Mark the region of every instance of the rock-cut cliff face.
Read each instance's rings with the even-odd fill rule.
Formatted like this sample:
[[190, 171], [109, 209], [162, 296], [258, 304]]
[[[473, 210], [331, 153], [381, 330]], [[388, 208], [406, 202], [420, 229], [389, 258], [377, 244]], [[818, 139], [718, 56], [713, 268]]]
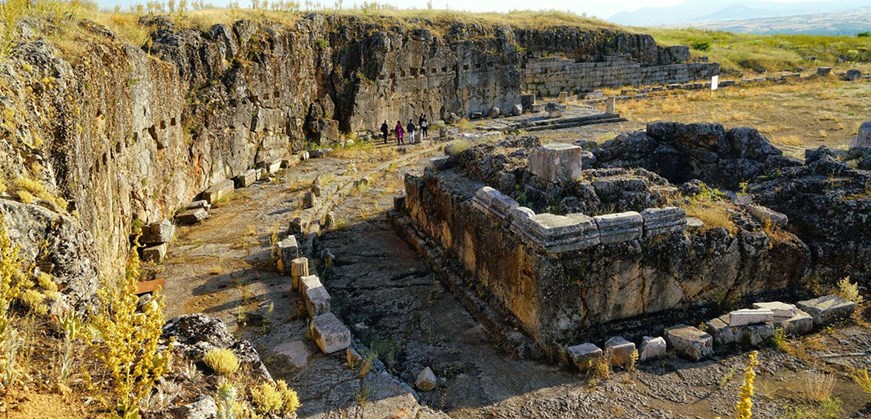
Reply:
[[[601, 29], [557, 28], [538, 31], [464, 24], [438, 25], [423, 21], [387, 24], [366, 22], [358, 18], [306, 15], [293, 25], [247, 21], [215, 25], [205, 30], [179, 28], [163, 17], [143, 18], [142, 23], [154, 29], [144, 47], [128, 45], [112, 32], [89, 21], [78, 22], [69, 42], [55, 45], [45, 40], [44, 33], [65, 33], [50, 22], [31, 20], [22, 23], [24, 37], [0, 63], [0, 102], [3, 108], [0, 151], [0, 176], [8, 186], [21, 179], [33, 180], [46, 190], [45, 196], [65, 198], [59, 205], [34, 202], [62, 214], [69, 248], [88, 248], [80, 268], [43, 267], [60, 275], [59, 281], [81, 280], [98, 272], [113, 274], [120, 270], [134, 219], [148, 223], [167, 218], [209, 186], [262, 163], [271, 163], [303, 148], [306, 142], [325, 143], [337, 140], [342, 132], [375, 130], [384, 119], [392, 123], [425, 114], [433, 121], [450, 112], [462, 115], [520, 104], [521, 75], [528, 58], [555, 55], [589, 62], [616, 55], [649, 66], [686, 60], [684, 51], [657, 47], [650, 37]], [[43, 226], [41, 236], [28, 223], [11, 221], [12, 236], [36, 253], [42, 239], [57, 227]], [[16, 196], [12, 188], [0, 200]]]

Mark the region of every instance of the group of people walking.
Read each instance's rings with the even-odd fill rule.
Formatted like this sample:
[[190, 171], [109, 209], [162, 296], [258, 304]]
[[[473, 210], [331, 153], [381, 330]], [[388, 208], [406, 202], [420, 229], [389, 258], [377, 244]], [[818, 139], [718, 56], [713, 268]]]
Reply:
[[[415, 125], [412, 119], [409, 119], [407, 125], [403, 128], [401, 121], [398, 121], [393, 129], [393, 132], [396, 137], [397, 145], [406, 144], [405, 139], [407, 134], [408, 140], [408, 144], [413, 144], [421, 141], [427, 137], [428, 133], [428, 122], [426, 116], [422, 114], [419, 118], [418, 125]], [[387, 144], [390, 131], [390, 129], [386, 119], [380, 127], [384, 143]], [[419, 138], [416, 142], [415, 136], [417, 132], [421, 133]]]

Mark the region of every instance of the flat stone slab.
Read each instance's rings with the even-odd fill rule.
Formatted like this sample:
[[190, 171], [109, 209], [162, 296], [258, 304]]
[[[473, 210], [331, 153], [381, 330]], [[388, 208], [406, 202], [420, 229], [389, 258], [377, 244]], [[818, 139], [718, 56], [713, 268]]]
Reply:
[[194, 201], [185, 208], [189, 210], [194, 209], [198, 209], [202, 208], [203, 209], [208, 210], [212, 207], [211, 206], [208, 201], [204, 200], [196, 200], [198, 201]]
[[538, 148], [531, 153], [529, 157], [529, 168], [532, 173], [541, 178], [549, 182], [559, 183], [572, 181], [580, 178], [582, 171], [582, 151], [581, 147], [569, 144], [556, 143], [554, 144], [548, 144]]
[[752, 306], [755, 309], [766, 309], [771, 310], [775, 318], [790, 318], [796, 315], [799, 310], [794, 304], [789, 304], [777, 301], [771, 302], [761, 302], [753, 303]]
[[250, 169], [245, 172], [237, 176], [233, 179], [235, 188], [244, 188], [249, 186], [255, 183], [259, 178], [259, 170], [255, 169]]
[[646, 237], [683, 232], [687, 226], [687, 218], [684, 210], [677, 207], [667, 207], [663, 208], [650, 208], [643, 210], [640, 214], [643, 220], [643, 235]]
[[142, 229], [142, 233], [139, 239], [140, 243], [148, 245], [155, 244], [168, 243], [172, 241], [175, 231], [175, 226], [168, 220], [164, 220], [160, 222], [151, 224]]
[[740, 326], [770, 322], [774, 319], [774, 314], [771, 310], [765, 309], [739, 309], [741, 310], [736, 310], [729, 313], [729, 326], [735, 327]]
[[167, 246], [166, 242], [161, 244], [147, 247], [142, 250], [142, 260], [150, 262], [158, 263], [162, 261], [165, 257], [167, 252]]
[[305, 304], [308, 315], [311, 318], [324, 314], [329, 313], [331, 308], [330, 301], [331, 303], [331, 297], [324, 286], [307, 289], [305, 295]]
[[802, 335], [810, 333], [813, 329], [814, 325], [813, 317], [802, 310], [796, 309], [796, 313], [793, 317], [785, 318], [775, 317], [774, 323], [775, 327], [782, 328], [788, 335]]
[[513, 219], [511, 230], [535, 245], [543, 247], [550, 253], [557, 253], [578, 250], [600, 244], [599, 231], [593, 219], [583, 214], [556, 215], [547, 213], [543, 214], [537, 214], [526, 208], [516, 208], [512, 215]]
[[572, 346], [567, 348], [567, 353], [575, 365], [582, 371], [586, 371], [590, 369], [595, 360], [603, 356], [603, 350], [591, 342], [578, 345]]
[[621, 213], [614, 213], [593, 217], [598, 227], [601, 244], [618, 243], [640, 238], [643, 231], [643, 218], [638, 212], [625, 212]]
[[208, 218], [209, 214], [204, 208], [198, 208], [184, 211], [176, 215], [175, 219], [178, 224], [185, 225], [192, 225], [197, 224]]
[[796, 304], [798, 308], [807, 313], [813, 318], [815, 327], [825, 326], [849, 317], [855, 309], [855, 303], [835, 295], [829, 295], [809, 300], [800, 301]]
[[663, 337], [654, 337], [644, 336], [639, 349], [639, 360], [643, 362], [649, 360], [662, 358], [666, 356], [667, 352], [667, 343]]
[[324, 354], [329, 354], [344, 350], [350, 346], [351, 336], [350, 331], [333, 313], [326, 313], [313, 318], [309, 325], [309, 336]]
[[679, 325], [666, 329], [665, 338], [668, 345], [680, 356], [694, 361], [698, 361], [712, 355], [713, 351], [713, 337], [709, 334], [695, 327], [684, 325]]
[[519, 204], [513, 199], [493, 188], [488, 186], [485, 186], [477, 190], [472, 200], [473, 207], [489, 215], [498, 219], [505, 220], [509, 219], [514, 209], [518, 208]]
[[207, 201], [209, 204], [214, 205], [216, 201], [218, 201], [228, 196], [233, 193], [235, 189], [235, 183], [231, 180], [224, 180], [213, 185], [202, 193], [202, 199]]
[[610, 352], [611, 356], [611, 365], [628, 365], [631, 361], [633, 354], [636, 350], [635, 344], [618, 335], [617, 337], [613, 337], [607, 340], [604, 345], [606, 352]]

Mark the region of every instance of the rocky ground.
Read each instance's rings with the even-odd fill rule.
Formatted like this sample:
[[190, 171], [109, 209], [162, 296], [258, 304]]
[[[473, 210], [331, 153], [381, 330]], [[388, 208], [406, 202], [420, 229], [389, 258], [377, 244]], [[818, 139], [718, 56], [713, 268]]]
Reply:
[[[421, 170], [430, 156], [440, 154], [440, 144], [410, 146], [405, 153], [397, 153], [394, 146], [379, 146], [368, 161], [333, 157], [308, 161], [280, 173], [276, 178], [237, 192], [211, 212], [211, 218], [201, 225], [182, 229], [158, 275], [167, 279], [168, 316], [201, 311], [222, 318], [237, 334], [253, 341], [274, 377], [287, 379], [301, 394], [300, 417], [383, 417], [389, 414], [447, 415], [459, 418], [488, 417], [707, 417], [731, 416], [746, 359], [746, 351], [735, 350], [699, 364], [672, 358], [641, 365], [636, 373], [619, 371], [607, 379], [591, 378], [553, 364], [513, 358], [501, 350], [459, 300], [446, 289], [425, 262], [394, 231], [387, 215], [405, 172]], [[348, 367], [343, 354], [323, 356], [305, 335], [305, 320], [297, 314], [295, 291], [291, 291], [289, 279], [276, 273], [270, 249], [273, 234], [284, 230], [316, 174], [329, 181], [327, 189], [336, 190], [346, 183], [367, 177], [368, 186], [354, 189], [335, 205], [336, 227], [321, 234], [316, 251], [328, 249], [337, 257], [331, 266], [318, 265], [318, 273], [333, 297], [333, 311], [351, 327], [356, 349], [365, 355], [378, 353], [374, 371], [361, 380], [358, 369]], [[827, 374], [834, 376], [834, 393], [841, 402], [841, 416], [858, 418], [869, 413], [866, 397], [850, 379], [845, 368], [871, 365], [871, 330], [863, 321], [852, 322], [791, 343], [787, 353], [769, 348], [761, 351], [755, 413], [760, 417], [813, 416], [823, 409], [810, 397], [812, 383]], [[441, 381], [433, 392], [418, 392], [412, 389], [416, 376], [428, 365]], [[607, 127], [593, 126], [581, 130], [599, 130]]]

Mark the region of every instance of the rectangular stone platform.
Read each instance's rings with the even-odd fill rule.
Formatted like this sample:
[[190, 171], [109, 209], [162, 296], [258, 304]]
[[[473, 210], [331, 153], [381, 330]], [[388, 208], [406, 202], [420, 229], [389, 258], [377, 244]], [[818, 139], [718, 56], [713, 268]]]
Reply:
[[236, 188], [244, 188], [249, 186], [253, 184], [258, 180], [259, 176], [259, 171], [256, 169], [250, 169], [245, 172], [239, 175], [234, 178], [234, 184]]

